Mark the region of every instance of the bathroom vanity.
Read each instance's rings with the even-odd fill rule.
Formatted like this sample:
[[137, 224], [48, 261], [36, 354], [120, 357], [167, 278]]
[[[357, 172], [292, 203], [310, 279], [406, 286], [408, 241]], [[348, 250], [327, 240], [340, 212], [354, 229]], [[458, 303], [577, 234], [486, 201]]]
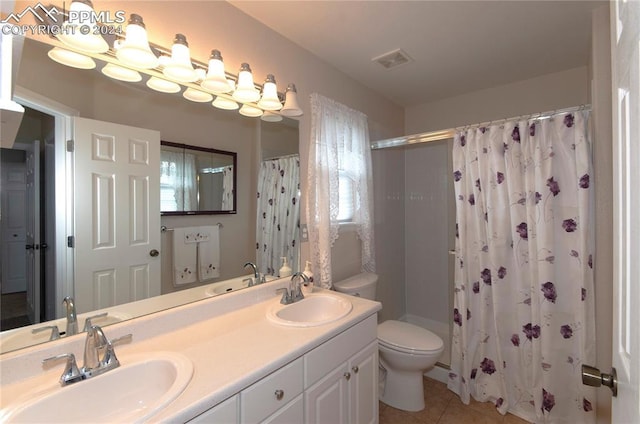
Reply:
[[[285, 308], [279, 304], [280, 296], [275, 290], [289, 285], [288, 279], [282, 279], [218, 297], [208, 299], [106, 327], [103, 332], [111, 339], [133, 333], [133, 342], [115, 347], [122, 366], [101, 376], [61, 388], [57, 383], [64, 364], [44, 370], [41, 362], [44, 358], [65, 353], [74, 353], [77, 358], [82, 358], [85, 334], [81, 334], [51, 343], [1, 355], [0, 368], [2, 379], [0, 402], [0, 420], [10, 422], [17, 405], [23, 404], [27, 410], [37, 410], [39, 400], [53, 394], [63, 396], [65, 390], [85, 387], [84, 391], [101, 390], [111, 372], [115, 381], [133, 371], [144, 369], [139, 364], [150, 358], [177, 355], [192, 364], [192, 375], [178, 395], [161, 405], [147, 405], [146, 409], [155, 409], [142, 418], [143, 422], [300, 423], [375, 423], [378, 419], [378, 354], [376, 332], [379, 303], [317, 289], [306, 301], [314, 297], [339, 300], [351, 304], [348, 313], [340, 318], [307, 326], [303, 323], [280, 323], [266, 316], [275, 309]], [[138, 378], [121, 386], [145, 386], [144, 378]], [[322, 312], [308, 303], [307, 314], [322, 316]], [[188, 374], [187, 366], [179, 373]], [[116, 415], [111, 420], [120, 421]]]

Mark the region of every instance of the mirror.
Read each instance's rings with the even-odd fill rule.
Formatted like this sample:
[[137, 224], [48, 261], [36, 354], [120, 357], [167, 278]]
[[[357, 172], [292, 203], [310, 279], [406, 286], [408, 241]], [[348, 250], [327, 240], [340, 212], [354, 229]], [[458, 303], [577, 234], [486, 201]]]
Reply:
[[[220, 277], [203, 285], [187, 285], [176, 287], [172, 281], [171, 230], [160, 234], [161, 288], [159, 296], [107, 308], [108, 318], [94, 322], [103, 325], [169, 308], [209, 296], [228, 292], [230, 287], [239, 287], [243, 277], [250, 273], [242, 267], [246, 261], [256, 262], [256, 235], [258, 176], [261, 160], [298, 153], [298, 121], [287, 119], [276, 124], [242, 116], [235, 111], [220, 111], [208, 103], [202, 104], [186, 101], [181, 94], [162, 94], [148, 89], [143, 83], [128, 83], [112, 80], [101, 73], [102, 62], [93, 70], [81, 70], [67, 67], [51, 61], [47, 56], [51, 45], [26, 38], [17, 83], [16, 100], [24, 99], [23, 93], [27, 92], [77, 111], [81, 117], [160, 131], [161, 140], [187, 141], [191, 147], [235, 152], [234, 202], [232, 208], [215, 217], [197, 214], [179, 215], [168, 213], [161, 215], [161, 226], [171, 229], [182, 227], [220, 224]], [[18, 316], [4, 318], [0, 338], [0, 351], [5, 352], [33, 344], [31, 330], [52, 323], [64, 331], [64, 313], [60, 298], [73, 293], [65, 287], [73, 286], [73, 249], [67, 247], [68, 226], [74, 211], [67, 213], [65, 187], [72, 182], [64, 179], [73, 169], [64, 166], [66, 154], [65, 141], [57, 138], [60, 128], [58, 119], [37, 112], [28, 116], [23, 122], [32, 123], [29, 138], [24, 141], [22, 150], [33, 149], [32, 140], [40, 139], [41, 161], [44, 165], [41, 178], [47, 190], [41, 205], [46, 215], [51, 215], [52, 225], [48, 224], [49, 217], [42, 217], [40, 245], [48, 245], [33, 256], [42, 258], [40, 286], [39, 315], [20, 324], [26, 327], [4, 326], [26, 316], [23, 305]], [[79, 316], [79, 328], [83, 326], [84, 318], [97, 312], [77, 304]], [[12, 156], [3, 151], [0, 157], [24, 164], [24, 153]], [[7, 269], [5, 255], [9, 250], [7, 241], [2, 240], [2, 273]], [[15, 254], [24, 255], [25, 240], [21, 238], [16, 244]], [[48, 334], [43, 334], [35, 343], [48, 341]], [[5, 290], [6, 279], [2, 278], [3, 294], [16, 294]], [[3, 314], [11, 309], [3, 303], [1, 309]], [[290, 263], [294, 271], [299, 270], [295, 262]], [[290, 247], [296, 254], [299, 243]], [[80, 209], [83, 199], [75, 199]], [[0, 187], [6, 187], [4, 175]], [[20, 333], [28, 338], [13, 337]], [[10, 344], [6, 335], [14, 338]], [[20, 300], [32, 306], [31, 301]], [[61, 155], [63, 168], [59, 168]]]
[[237, 154], [232, 152], [165, 141], [161, 141], [160, 159], [160, 209], [162, 215], [222, 214], [229, 213], [236, 213], [235, 204], [235, 186], [237, 162]]

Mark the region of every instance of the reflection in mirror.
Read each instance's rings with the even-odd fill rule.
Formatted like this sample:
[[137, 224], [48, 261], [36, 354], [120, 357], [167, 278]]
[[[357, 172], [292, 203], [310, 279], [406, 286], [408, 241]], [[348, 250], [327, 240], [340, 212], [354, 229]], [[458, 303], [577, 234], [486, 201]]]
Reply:
[[[73, 235], [74, 214], [86, 203], [86, 199], [74, 197], [73, 190], [63, 190], [75, 184], [65, 141], [73, 137], [64, 131], [73, 120], [75, 109], [81, 117], [159, 131], [162, 140], [189, 140], [190, 145], [236, 152], [234, 191], [237, 195], [229, 212], [213, 218], [204, 215], [174, 216], [170, 214], [161, 216], [161, 225], [170, 228], [210, 225], [220, 222], [225, 226], [220, 233], [221, 277], [208, 284], [176, 287], [172, 281], [170, 233], [162, 233], [158, 259], [161, 263], [161, 295], [127, 304], [115, 305], [94, 312], [77, 304], [79, 330], [83, 328], [86, 318], [106, 312], [108, 316], [95, 319], [95, 323], [102, 326], [241, 288], [248, 271], [242, 267], [246, 261], [256, 262], [257, 179], [260, 160], [298, 153], [298, 121], [285, 118], [282, 122], [272, 123], [244, 117], [235, 112], [220, 111], [208, 104], [186, 102], [180, 94], [163, 94], [149, 91], [144, 80], [136, 84], [112, 80], [101, 73], [104, 63], [98, 62], [95, 70], [72, 69], [51, 61], [46, 55], [52, 46], [26, 38], [24, 45], [14, 100], [35, 108], [23, 121], [28, 127], [29, 140], [16, 147], [17, 153], [2, 152], [0, 156], [24, 166], [29, 151], [41, 151], [41, 181], [42, 210], [55, 213], [53, 224], [49, 225], [43, 214], [36, 222], [45, 222], [37, 234], [48, 247], [37, 252], [24, 249], [26, 238], [21, 234], [2, 231], [3, 235], [18, 234], [19, 241], [13, 251], [19, 259], [8, 263], [5, 255], [9, 250], [9, 242], [3, 239], [0, 272], [15, 271], [17, 265], [23, 274], [36, 275], [29, 258], [40, 258], [36, 287], [41, 289], [39, 301], [32, 302], [41, 308], [37, 313], [28, 305], [25, 282], [9, 290], [2, 275], [2, 332], [0, 336], [0, 353], [48, 341], [51, 332], [31, 333], [35, 329], [55, 324], [63, 333], [66, 326], [62, 297], [74, 294], [74, 288], [88, 281], [73, 281], [74, 264], [74, 249], [68, 247], [68, 236]], [[37, 99], [46, 99], [63, 108], [54, 115], [47, 107], [40, 108], [30, 95]], [[14, 207], [19, 204], [23, 211], [33, 210], [21, 201], [10, 203]], [[8, 177], [2, 174], [0, 184], [1, 189], [7, 188]], [[10, 296], [16, 298], [15, 307], [5, 307]], [[40, 140], [40, 149], [35, 148], [34, 140]], [[265, 239], [269, 247], [274, 240]], [[2, 206], [10, 204], [2, 200]]]
[[161, 142], [160, 173], [160, 189], [161, 211], [162, 215], [214, 214], [231, 213], [236, 213], [235, 202], [235, 186], [237, 162], [237, 153], [164, 141]]

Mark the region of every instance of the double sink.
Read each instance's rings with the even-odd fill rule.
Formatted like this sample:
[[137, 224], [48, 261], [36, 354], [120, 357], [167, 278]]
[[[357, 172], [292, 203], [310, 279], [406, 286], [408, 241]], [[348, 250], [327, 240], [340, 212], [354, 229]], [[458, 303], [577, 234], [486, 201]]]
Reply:
[[[191, 360], [184, 355], [172, 352], [155, 352], [143, 354], [122, 355], [120, 366], [102, 375], [62, 387], [58, 385], [52, 372], [42, 373], [28, 382], [29, 390], [24, 390], [24, 385], [15, 388], [17, 393], [12, 393], [13, 401], [0, 410], [0, 421], [9, 423], [26, 422], [76, 423], [97, 422], [144, 422], [167, 406], [183, 392], [191, 380], [194, 370]], [[351, 301], [327, 291], [307, 295], [304, 299], [283, 306], [277, 298], [268, 302], [265, 317], [274, 324], [290, 327], [312, 327], [330, 323], [347, 316], [352, 309]], [[68, 408], [63, 405], [75, 405], [79, 407]]]

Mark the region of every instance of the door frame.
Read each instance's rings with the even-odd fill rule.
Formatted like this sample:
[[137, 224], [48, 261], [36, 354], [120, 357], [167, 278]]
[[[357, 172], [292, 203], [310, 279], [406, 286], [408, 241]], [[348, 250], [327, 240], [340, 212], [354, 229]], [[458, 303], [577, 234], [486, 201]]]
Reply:
[[55, 120], [55, 164], [56, 176], [55, 183], [56, 199], [55, 230], [56, 234], [55, 245], [56, 258], [55, 287], [55, 313], [57, 318], [64, 315], [62, 303], [63, 298], [74, 291], [74, 273], [73, 250], [67, 247], [67, 236], [74, 235], [74, 212], [73, 186], [74, 178], [73, 153], [66, 150], [67, 140], [72, 140], [72, 117], [80, 116], [79, 111], [16, 84], [14, 91], [14, 100], [28, 107], [53, 116]]

